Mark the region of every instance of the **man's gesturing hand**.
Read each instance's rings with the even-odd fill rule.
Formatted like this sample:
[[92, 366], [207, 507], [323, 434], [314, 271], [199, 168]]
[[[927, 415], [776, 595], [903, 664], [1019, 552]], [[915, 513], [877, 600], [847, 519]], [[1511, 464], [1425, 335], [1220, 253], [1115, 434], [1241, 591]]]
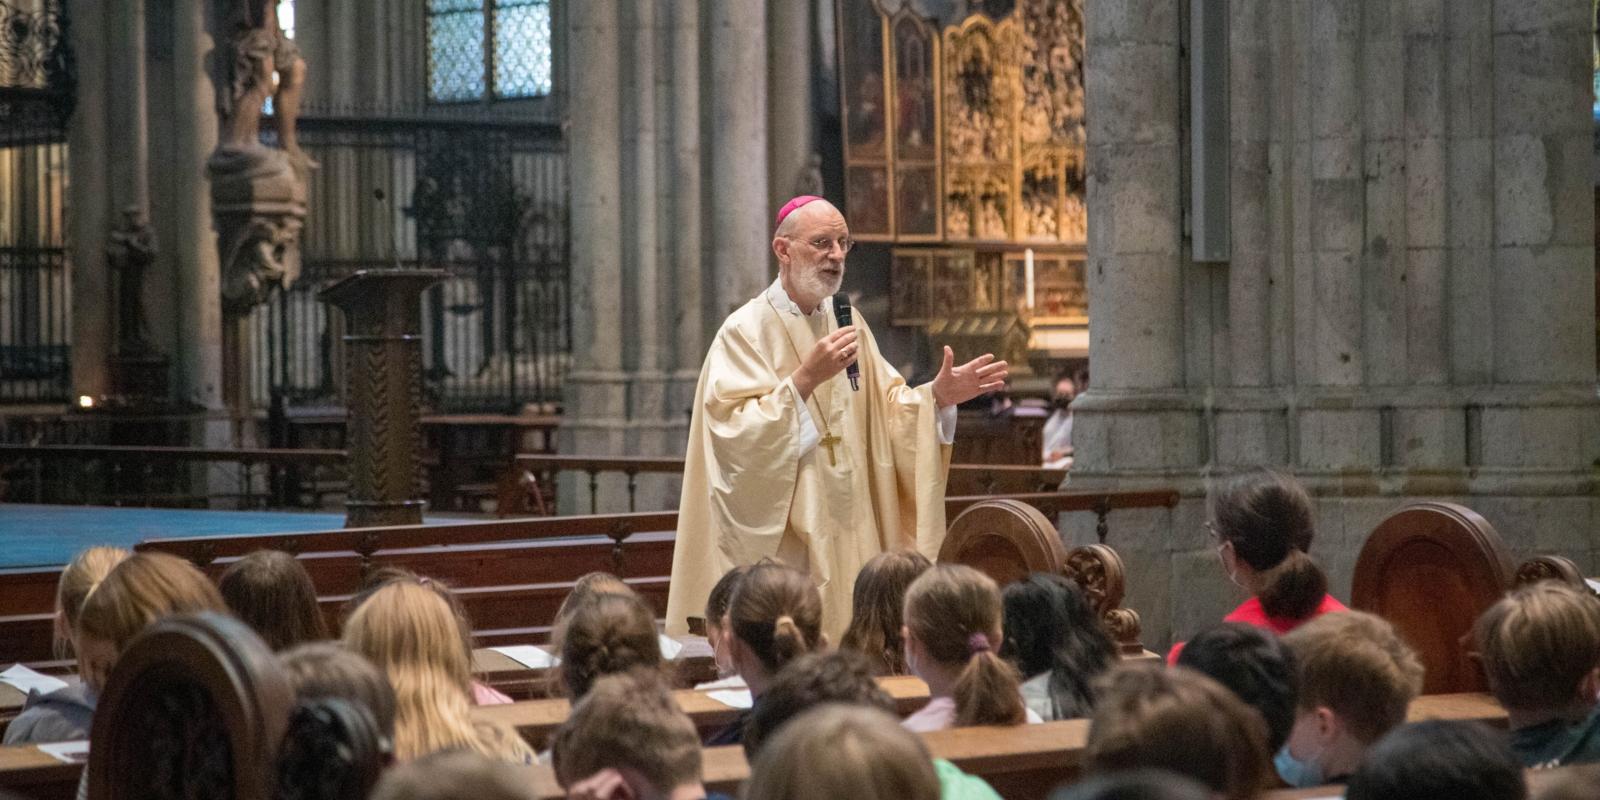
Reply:
[[996, 360], [992, 354], [985, 354], [959, 366], [954, 366], [954, 355], [950, 346], [945, 346], [942, 366], [932, 383], [932, 393], [939, 407], [956, 405], [983, 394], [1002, 388], [1008, 375], [1008, 363]]
[[803, 400], [809, 398], [816, 387], [836, 375], [857, 357], [858, 347], [858, 336], [854, 326], [844, 326], [818, 341], [804, 359], [802, 364], [792, 375], [793, 381]]

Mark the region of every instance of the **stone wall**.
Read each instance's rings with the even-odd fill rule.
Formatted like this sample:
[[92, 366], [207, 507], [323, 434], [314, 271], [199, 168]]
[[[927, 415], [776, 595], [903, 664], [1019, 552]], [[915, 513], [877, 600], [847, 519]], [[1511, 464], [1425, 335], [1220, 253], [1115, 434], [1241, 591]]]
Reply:
[[[1205, 493], [1213, 478], [1259, 464], [1295, 472], [1319, 497], [1319, 531], [1314, 553], [1329, 569], [1337, 594], [1348, 598], [1350, 571], [1365, 535], [1385, 513], [1413, 498], [1455, 498], [1494, 522], [1517, 554], [1553, 551], [1596, 570], [1596, 461], [1600, 448], [1595, 376], [1594, 223], [1589, 4], [1580, 0], [1518, 2], [1414, 0], [1237, 0], [1209, 7], [1228, 16], [1231, 261], [1191, 262], [1187, 237], [1189, 81], [1184, 55], [1190, 4], [1177, 0], [1088, 4], [1089, 242], [1092, 389], [1076, 402], [1077, 487], [1176, 485], [1188, 498], [1174, 512], [1114, 514], [1109, 541], [1131, 561], [1133, 606], [1145, 615], [1148, 642], [1159, 644], [1213, 622], [1236, 601], [1203, 530]], [[1068, 518], [1062, 526], [1073, 541], [1093, 537], [1093, 522]]]

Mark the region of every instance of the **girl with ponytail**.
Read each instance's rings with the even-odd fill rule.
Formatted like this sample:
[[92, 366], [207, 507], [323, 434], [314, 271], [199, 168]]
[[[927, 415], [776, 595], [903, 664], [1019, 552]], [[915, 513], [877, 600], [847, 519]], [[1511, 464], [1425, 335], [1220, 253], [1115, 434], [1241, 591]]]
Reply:
[[[1312, 503], [1306, 490], [1290, 477], [1263, 469], [1237, 478], [1213, 496], [1207, 527], [1228, 579], [1252, 595], [1225, 618], [1223, 622], [1242, 622], [1283, 634], [1324, 613], [1349, 610], [1329, 593], [1327, 576], [1308, 554], [1314, 534]], [[1179, 642], [1168, 656], [1169, 663], [1175, 663], [1183, 645]]]
[[908, 588], [903, 616], [906, 662], [911, 672], [929, 684], [930, 703], [903, 721], [906, 728], [918, 732], [979, 725], [1010, 725], [1040, 721], [1039, 716], [1026, 708], [1020, 690], [1020, 678], [1015, 668], [998, 654], [1002, 641], [1002, 601], [995, 581], [968, 566], [942, 563], [923, 573]]
[[[725, 635], [730, 657], [737, 672], [746, 682], [757, 705], [782, 668], [800, 656], [827, 647], [826, 637], [821, 633], [822, 607], [820, 593], [807, 576], [789, 567], [763, 561], [750, 568], [739, 581], [731, 597], [727, 611], [728, 629]], [[742, 739], [744, 721], [751, 714], [747, 709], [729, 726], [706, 739], [706, 746], [740, 744]]]

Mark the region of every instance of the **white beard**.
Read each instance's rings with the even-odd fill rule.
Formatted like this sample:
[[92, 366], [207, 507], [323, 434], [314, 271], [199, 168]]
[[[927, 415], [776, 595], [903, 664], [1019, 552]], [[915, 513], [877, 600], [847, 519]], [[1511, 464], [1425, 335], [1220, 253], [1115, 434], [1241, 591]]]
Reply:
[[828, 279], [824, 277], [820, 269], [798, 271], [794, 277], [795, 288], [800, 292], [817, 299], [818, 303], [839, 291], [842, 285], [842, 273], [838, 279]]

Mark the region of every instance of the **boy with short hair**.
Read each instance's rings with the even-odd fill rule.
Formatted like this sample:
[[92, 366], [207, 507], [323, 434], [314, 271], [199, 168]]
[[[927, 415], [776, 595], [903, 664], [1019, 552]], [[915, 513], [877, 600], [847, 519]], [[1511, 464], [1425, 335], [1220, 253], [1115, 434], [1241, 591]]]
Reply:
[[700, 738], [691, 720], [677, 705], [659, 671], [638, 670], [600, 677], [552, 738], [552, 761], [557, 780], [571, 797], [598, 800], [696, 800], [708, 797], [703, 787]]
[[1475, 623], [1473, 635], [1492, 692], [1507, 711], [1512, 749], [1526, 767], [1543, 768], [1600, 761], [1600, 713], [1596, 709], [1596, 695], [1600, 688], [1600, 599], [1563, 583], [1546, 581], [1513, 591], [1485, 612]]
[[1390, 623], [1369, 613], [1346, 611], [1319, 616], [1283, 637], [1298, 667], [1298, 691], [1294, 723], [1284, 745], [1273, 760], [1280, 777], [1291, 786], [1299, 788], [1347, 781], [1371, 745], [1405, 720], [1410, 703], [1421, 691], [1424, 669], [1414, 651], [1399, 637]]

